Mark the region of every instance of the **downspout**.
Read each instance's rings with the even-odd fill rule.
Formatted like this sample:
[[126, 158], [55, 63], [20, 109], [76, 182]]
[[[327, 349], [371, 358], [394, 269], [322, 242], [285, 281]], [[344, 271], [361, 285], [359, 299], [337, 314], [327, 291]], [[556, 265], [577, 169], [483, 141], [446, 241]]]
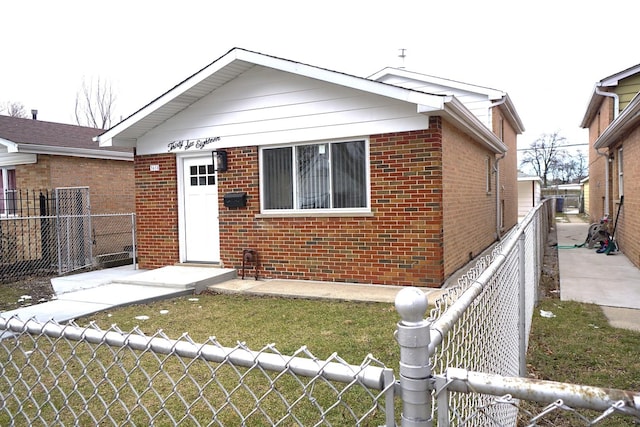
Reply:
[[[504, 152], [500, 157], [496, 158], [496, 160], [493, 169], [496, 175], [495, 179], [496, 195], [496, 236], [497, 240], [501, 240], [501, 214], [500, 191], [500, 183], [499, 162], [507, 155]], [[506, 102], [506, 97], [502, 97], [500, 100], [495, 102], [491, 105], [492, 109], [490, 110], [491, 112], [494, 107], [498, 107]], [[499, 135], [501, 140], [503, 139], [503, 135]], [[492, 119], [492, 113], [491, 115], [491, 121]]]
[[[610, 199], [609, 190], [609, 165], [608, 148], [606, 153], [602, 153], [596, 148], [596, 153], [601, 156], [605, 157], [605, 207], [604, 216], [609, 216], [609, 197]], [[604, 91], [600, 89], [600, 86], [596, 85], [595, 89], [595, 93], [598, 95], [613, 98], [614, 102], [613, 121], [617, 119], [619, 112], [619, 97], [616, 93]]]

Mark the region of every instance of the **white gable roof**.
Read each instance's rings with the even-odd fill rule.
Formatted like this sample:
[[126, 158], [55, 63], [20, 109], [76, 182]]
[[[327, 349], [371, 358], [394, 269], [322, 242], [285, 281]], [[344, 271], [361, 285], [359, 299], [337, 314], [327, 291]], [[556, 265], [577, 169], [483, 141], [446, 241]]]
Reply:
[[388, 67], [374, 74], [368, 78], [378, 81], [415, 90], [436, 94], [455, 96], [481, 121], [489, 128], [491, 128], [491, 107], [502, 105], [506, 113], [505, 116], [518, 134], [524, 132], [524, 127], [507, 93], [500, 90], [457, 81], [410, 71], [402, 69]]
[[436, 94], [384, 83], [329, 70], [238, 48], [234, 48], [223, 56], [186, 79], [95, 139], [103, 146], [134, 146], [170, 119], [175, 117], [186, 109], [211, 96], [215, 96], [221, 88], [255, 69], [274, 70], [317, 81], [325, 85], [335, 85], [349, 91], [359, 91], [370, 96], [383, 97], [413, 108], [415, 116], [434, 114], [441, 115], [497, 153], [506, 152], [505, 144], [494, 134], [454, 96], [443, 94]]

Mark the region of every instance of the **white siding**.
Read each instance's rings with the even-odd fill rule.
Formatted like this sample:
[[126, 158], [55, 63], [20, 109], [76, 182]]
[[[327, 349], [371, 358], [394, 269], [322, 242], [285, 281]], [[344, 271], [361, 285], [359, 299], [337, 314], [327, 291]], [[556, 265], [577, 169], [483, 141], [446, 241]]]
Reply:
[[168, 152], [168, 143], [179, 140], [220, 137], [219, 141], [206, 147], [208, 151], [213, 148], [271, 144], [359, 136], [382, 133], [424, 129], [428, 127], [428, 116], [417, 114], [415, 105], [368, 93], [264, 67], [256, 66], [198, 101], [139, 138], [136, 151], [140, 155]]
[[431, 94], [442, 95], [453, 95], [461, 102], [484, 124], [490, 129], [492, 129], [490, 110], [492, 103], [486, 94], [465, 90], [436, 83], [392, 75], [388, 75], [383, 79], [379, 81], [386, 83]]
[[518, 180], [518, 216], [523, 217], [535, 206], [540, 202], [541, 196], [540, 184], [539, 181], [533, 180]]

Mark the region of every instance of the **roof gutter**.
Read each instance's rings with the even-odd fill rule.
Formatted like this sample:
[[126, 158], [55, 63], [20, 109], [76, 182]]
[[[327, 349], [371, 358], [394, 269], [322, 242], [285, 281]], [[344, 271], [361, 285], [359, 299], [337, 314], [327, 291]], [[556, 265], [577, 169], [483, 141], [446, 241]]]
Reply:
[[125, 152], [101, 150], [65, 147], [55, 147], [32, 144], [16, 144], [16, 152], [34, 154], [60, 155], [65, 156], [91, 158], [113, 160], [133, 161], [133, 152]]
[[468, 134], [477, 139], [497, 154], [502, 154], [507, 151], [507, 147], [501, 139], [496, 135], [486, 126], [457, 99], [453, 96], [449, 96], [445, 97], [444, 110], [445, 115], [463, 125], [463, 130]]
[[595, 88], [595, 93], [598, 95], [613, 98], [614, 102], [614, 113], [613, 120], [614, 120], [618, 117], [619, 113], [619, 96], [615, 93], [602, 90], [601, 87], [602, 87], [600, 83], [598, 83]]

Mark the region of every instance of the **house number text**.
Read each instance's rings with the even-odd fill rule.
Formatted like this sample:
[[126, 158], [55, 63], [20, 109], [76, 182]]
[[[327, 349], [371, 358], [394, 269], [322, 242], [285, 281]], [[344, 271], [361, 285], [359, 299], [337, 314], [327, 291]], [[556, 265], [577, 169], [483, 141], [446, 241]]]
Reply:
[[183, 150], [185, 151], [195, 147], [195, 149], [202, 149], [209, 144], [220, 141], [221, 137], [212, 137], [208, 138], [204, 138], [185, 140], [178, 140], [168, 143], [168, 153], [176, 150]]

